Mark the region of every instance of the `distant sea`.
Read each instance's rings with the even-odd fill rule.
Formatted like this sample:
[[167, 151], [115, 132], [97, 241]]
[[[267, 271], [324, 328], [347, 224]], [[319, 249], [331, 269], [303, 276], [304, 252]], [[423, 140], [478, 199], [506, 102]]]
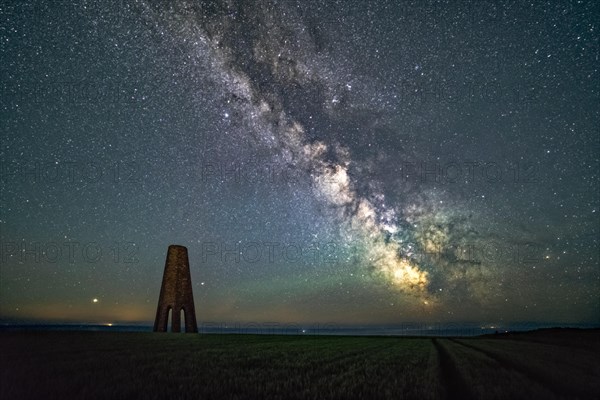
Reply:
[[[567, 328], [599, 328], [599, 324], [574, 324], [546, 323], [519, 323], [504, 325], [483, 325], [468, 323], [451, 323], [428, 324], [418, 323], [389, 326], [341, 326], [333, 324], [311, 325], [302, 326], [295, 324], [260, 323], [245, 324], [207, 323], [198, 325], [199, 333], [220, 334], [250, 334], [285, 335], [330, 335], [353, 336], [473, 336], [506, 332], [511, 331], [526, 331], [544, 328], [562, 327]], [[8, 332], [29, 331], [82, 331], [105, 332], [152, 332], [154, 326], [147, 324], [83, 324], [71, 323], [67, 324], [11, 323], [0, 323], [0, 331]]]

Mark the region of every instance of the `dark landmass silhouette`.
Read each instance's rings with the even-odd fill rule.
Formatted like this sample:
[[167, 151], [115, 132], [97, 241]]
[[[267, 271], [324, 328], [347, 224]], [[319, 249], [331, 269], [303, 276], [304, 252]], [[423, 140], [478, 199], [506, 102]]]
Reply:
[[600, 394], [600, 329], [557, 329], [467, 337], [384, 337], [301, 335], [156, 334], [151, 332], [107, 332], [41, 331], [0, 332], [0, 398], [172, 398], [175, 387], [178, 398], [215, 398], [222, 399], [259, 398], [430, 399], [599, 398]]

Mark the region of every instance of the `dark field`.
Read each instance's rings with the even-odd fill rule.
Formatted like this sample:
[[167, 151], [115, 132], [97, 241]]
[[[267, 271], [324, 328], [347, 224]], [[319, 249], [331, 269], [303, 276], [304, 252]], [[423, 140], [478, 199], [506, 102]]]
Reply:
[[188, 399], [403, 399], [468, 398], [505, 399], [600, 398], [600, 330], [547, 330], [538, 332], [471, 338], [441, 338], [223, 335], [87, 332], [0, 332], [0, 399], [92, 399], [99, 398]]

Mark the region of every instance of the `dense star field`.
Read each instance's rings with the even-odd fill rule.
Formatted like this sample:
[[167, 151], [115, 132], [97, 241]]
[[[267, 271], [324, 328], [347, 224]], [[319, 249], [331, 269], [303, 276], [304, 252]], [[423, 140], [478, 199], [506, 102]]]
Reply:
[[562, 325], [598, 324], [600, 315], [599, 228], [599, 4], [594, 1], [340, 1], [293, 0], [219, 1], [27, 1], [5, 1], [0, 7], [1, 141], [0, 234], [1, 245], [0, 320], [12, 322], [40, 321], [105, 323], [148, 322], [154, 318], [168, 244], [188, 247], [198, 321], [357, 325], [472, 321], [486, 327], [524, 321]]

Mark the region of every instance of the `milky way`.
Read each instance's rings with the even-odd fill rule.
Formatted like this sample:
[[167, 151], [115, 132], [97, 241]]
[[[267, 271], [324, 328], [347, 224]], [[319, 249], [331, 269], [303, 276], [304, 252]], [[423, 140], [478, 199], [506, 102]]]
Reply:
[[[176, 243], [189, 247], [199, 320], [364, 323], [401, 323], [405, 321], [475, 321], [486, 323], [525, 321], [598, 322], [598, 106], [598, 28], [592, 4], [518, 6], [448, 2], [295, 2], [255, 1], [123, 1], [112, 7], [83, 1], [84, 9], [61, 3], [53, 7], [34, 3], [8, 8], [9, 24], [3, 35], [3, 59], [13, 60], [2, 69], [5, 85], [2, 206], [3, 276], [2, 312], [6, 318], [120, 320], [150, 320], [167, 244]], [[109, 256], [92, 263], [66, 259], [63, 252], [55, 264], [23, 257], [21, 247], [73, 242], [97, 244]], [[50, 166], [72, 164], [72, 174], [59, 173], [55, 182], [27, 172], [40, 166], [40, 175], [48, 175]], [[106, 179], [90, 182], [90, 159]], [[132, 180], [114, 179], [117, 165]], [[130, 251], [135, 262], [124, 263], [122, 253]], [[33, 142], [37, 136], [46, 138], [48, 145]], [[53, 22], [65, 29], [52, 32]]]

